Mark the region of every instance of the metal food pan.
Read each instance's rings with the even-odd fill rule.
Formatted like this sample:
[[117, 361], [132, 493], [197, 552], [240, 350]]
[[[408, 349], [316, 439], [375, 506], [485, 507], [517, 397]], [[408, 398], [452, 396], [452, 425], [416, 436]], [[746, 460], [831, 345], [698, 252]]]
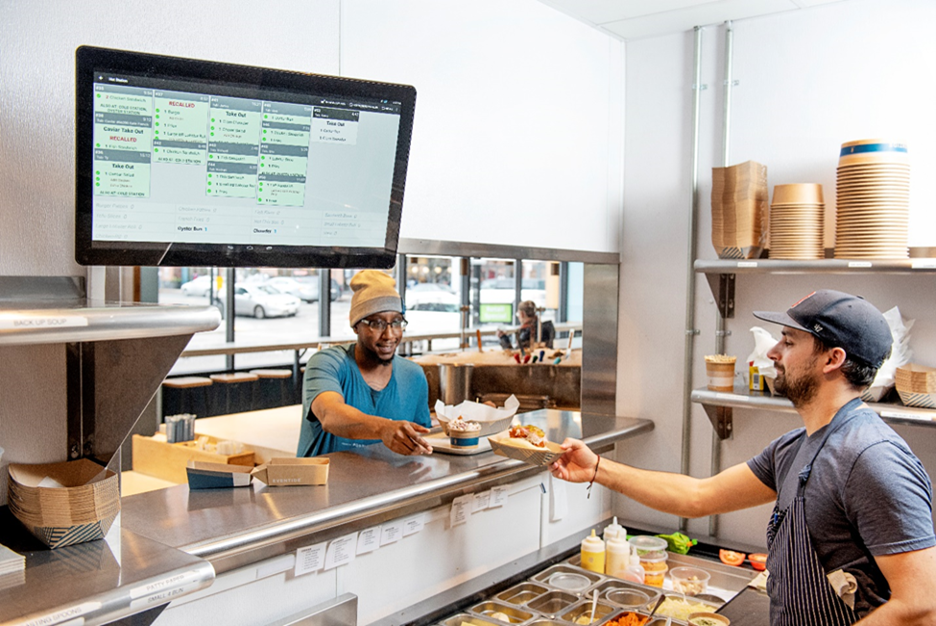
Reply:
[[549, 591], [547, 587], [538, 583], [526, 582], [510, 588], [498, 594], [494, 599], [516, 605], [524, 605], [539, 596]]
[[[470, 613], [484, 617], [501, 626], [506, 623], [513, 624], [521, 624], [531, 619], [535, 616], [532, 612], [520, 609], [516, 606], [504, 603], [489, 600], [473, 606], [469, 611]], [[502, 613], [508, 617], [509, 622], [505, 622], [500, 619], [491, 617], [491, 614], [496, 612]]]
[[[557, 564], [541, 572], [533, 577], [533, 581], [542, 583], [548, 586], [570, 592], [581, 594], [589, 589], [596, 584], [606, 579], [603, 576], [582, 568], [563, 564]], [[585, 577], [589, 582], [588, 586], [582, 589], [569, 589], [554, 585], [550, 580], [555, 574], [573, 574]]]
[[569, 626], [564, 622], [548, 619], [539, 619], [532, 622], [527, 626]]
[[440, 622], [440, 626], [503, 626], [503, 623], [496, 620], [483, 619], [483, 618], [465, 613], [461, 613], [451, 616]]
[[527, 606], [531, 609], [550, 617], [555, 617], [562, 613], [581, 599], [577, 594], [564, 591], [550, 591], [530, 602]]
[[[574, 624], [583, 615], [590, 616], [592, 608], [592, 601], [581, 601], [559, 616], [561, 620]], [[597, 625], [605, 621], [613, 615], [621, 612], [619, 608], [600, 601], [595, 606], [595, 620], [589, 624]]]

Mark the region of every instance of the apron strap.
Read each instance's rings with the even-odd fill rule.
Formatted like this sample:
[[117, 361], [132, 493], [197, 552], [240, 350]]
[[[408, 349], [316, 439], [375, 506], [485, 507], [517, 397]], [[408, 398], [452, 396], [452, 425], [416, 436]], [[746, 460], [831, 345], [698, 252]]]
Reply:
[[797, 492], [797, 497], [802, 497], [805, 491], [805, 487], [811, 474], [812, 467], [815, 461], [831, 434], [836, 432], [846, 424], [848, 420], [837, 420], [839, 416], [851, 411], [854, 408], [863, 403], [860, 397], [856, 397], [849, 401], [838, 410], [833, 418], [828, 425], [822, 439], [811, 460], [803, 467], [798, 476], [799, 481]]

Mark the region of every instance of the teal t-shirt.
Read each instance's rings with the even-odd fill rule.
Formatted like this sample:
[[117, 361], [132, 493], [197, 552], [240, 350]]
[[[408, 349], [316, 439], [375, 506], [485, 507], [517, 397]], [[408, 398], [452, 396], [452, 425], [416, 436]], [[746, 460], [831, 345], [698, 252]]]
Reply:
[[431, 424], [428, 403], [428, 384], [421, 366], [397, 355], [393, 356], [391, 380], [383, 390], [375, 391], [364, 380], [354, 358], [355, 343], [344, 346], [334, 346], [315, 353], [308, 361], [303, 381], [303, 416], [297, 453], [299, 457], [316, 456], [332, 452], [349, 450], [380, 442], [380, 440], [354, 440], [336, 436], [325, 432], [320, 422], [311, 410], [311, 404], [320, 393], [331, 390], [342, 395], [346, 403], [365, 413], [395, 420], [411, 421], [428, 428]]

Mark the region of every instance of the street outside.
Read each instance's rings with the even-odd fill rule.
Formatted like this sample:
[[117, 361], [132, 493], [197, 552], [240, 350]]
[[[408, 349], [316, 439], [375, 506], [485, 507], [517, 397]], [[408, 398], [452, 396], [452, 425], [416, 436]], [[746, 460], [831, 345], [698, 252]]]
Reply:
[[[314, 344], [319, 338], [319, 302], [301, 302], [297, 314], [291, 317], [257, 319], [241, 315], [235, 317], [235, 336], [237, 344], [248, 345], [287, 343], [305, 343]], [[293, 362], [294, 354], [290, 351], [236, 354], [235, 365], [238, 370], [275, 365], [282, 366]], [[351, 293], [345, 293], [331, 303], [331, 338], [354, 338], [354, 333], [347, 323], [351, 301]], [[225, 356], [215, 356], [182, 358], [176, 363], [170, 373], [178, 375], [226, 369]], [[209, 296], [187, 296], [179, 289], [161, 288], [159, 292], [159, 304], [176, 304], [194, 306], [208, 306]], [[188, 345], [189, 349], [214, 347], [225, 343], [225, 320], [215, 331], [196, 333]], [[428, 325], [420, 321], [407, 327], [407, 333], [441, 332], [435, 323], [431, 329]], [[449, 340], [453, 346], [442, 345], [443, 339], [433, 343], [434, 349], [446, 349], [457, 346], [457, 340]], [[458, 328], [457, 313], [444, 321], [455, 323], [447, 332], [456, 332]], [[416, 326], [426, 326], [422, 331]]]

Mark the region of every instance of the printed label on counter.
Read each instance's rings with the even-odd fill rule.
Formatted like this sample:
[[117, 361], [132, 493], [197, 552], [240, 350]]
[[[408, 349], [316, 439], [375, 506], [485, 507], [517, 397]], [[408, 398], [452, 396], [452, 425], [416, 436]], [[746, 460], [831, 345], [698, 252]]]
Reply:
[[130, 596], [132, 600], [138, 598], [164, 592], [168, 589], [177, 587], [188, 586], [192, 584], [201, 584], [202, 575], [196, 570], [193, 570], [181, 573], [162, 580], [159, 580], [137, 587], [130, 589]]
[[450, 525], [453, 526], [466, 523], [471, 510], [471, 506], [475, 497], [471, 494], [457, 497], [452, 501], [450, 516]]
[[340, 538], [332, 540], [329, 544], [326, 552], [325, 561], [325, 569], [327, 570], [338, 566], [347, 564], [353, 561], [356, 555], [355, 551], [358, 533], [355, 532]]
[[473, 512], [482, 511], [490, 507], [491, 493], [489, 490], [484, 492], [475, 494], [473, 504]]
[[311, 572], [315, 572], [320, 570], [324, 567], [326, 548], [326, 541], [320, 543], [298, 549], [296, 553], [296, 564], [294, 572], [295, 577]]
[[403, 524], [398, 522], [384, 525], [381, 529], [380, 546], [382, 547], [391, 543], [393, 543], [400, 539], [403, 533]]
[[869, 261], [849, 261], [847, 265], [850, 268], [871, 268], [873, 264]]
[[14, 330], [43, 329], [67, 327], [83, 327], [88, 326], [88, 319], [82, 316], [28, 316], [12, 314], [0, 314], [0, 330]]
[[509, 486], [504, 485], [492, 488], [490, 497], [489, 508], [498, 508], [506, 505], [509, 493]]
[[403, 536], [405, 537], [421, 532], [424, 526], [424, 514], [418, 514], [403, 521]]
[[911, 269], [932, 269], [936, 268], [936, 259], [929, 258], [925, 259], [916, 259], [911, 261]]
[[356, 554], [360, 555], [372, 552], [378, 548], [381, 536], [381, 529], [378, 527], [371, 527], [360, 532], [358, 537]]
[[21, 626], [44, 626], [61, 625], [65, 626], [78, 625], [82, 625], [86, 622], [82, 616], [101, 609], [102, 605], [100, 602], [88, 602], [65, 609], [56, 611], [53, 613], [26, 621], [21, 623]]

